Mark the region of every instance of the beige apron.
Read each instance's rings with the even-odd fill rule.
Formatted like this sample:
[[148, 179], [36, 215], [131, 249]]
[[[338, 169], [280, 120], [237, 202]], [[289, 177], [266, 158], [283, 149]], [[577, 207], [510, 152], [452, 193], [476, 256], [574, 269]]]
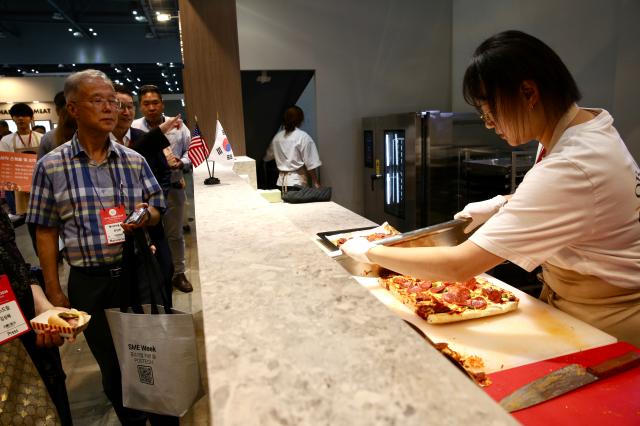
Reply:
[[626, 341], [640, 348], [640, 289], [628, 289], [614, 286], [594, 276], [584, 275], [552, 265], [544, 262], [543, 269], [544, 285], [540, 296], [541, 300], [612, 335], [621, 341]]
[[306, 169], [304, 166], [299, 169], [295, 171], [280, 171], [279, 174], [282, 178], [281, 193], [287, 193], [287, 187], [292, 185], [288, 185], [287, 178], [291, 175], [296, 174], [300, 176], [301, 182], [295, 184], [306, 187], [308, 186], [307, 181], [307, 176]]
[[[30, 194], [30, 191], [14, 191], [15, 198], [16, 212], [17, 215], [22, 215], [27, 213]], [[14, 137], [13, 144], [14, 152], [19, 153], [30, 153], [37, 154], [38, 146], [32, 146], [20, 148], [16, 147], [15, 135]]]

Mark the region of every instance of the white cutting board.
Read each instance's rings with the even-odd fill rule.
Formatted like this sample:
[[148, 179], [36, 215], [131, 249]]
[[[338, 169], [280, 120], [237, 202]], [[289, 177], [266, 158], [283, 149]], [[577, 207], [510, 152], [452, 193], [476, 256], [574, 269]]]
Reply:
[[377, 278], [353, 276], [353, 278], [372, 292], [374, 296], [400, 317], [416, 325], [435, 343], [446, 342], [454, 350], [464, 355], [477, 355], [483, 359], [485, 365], [484, 372], [490, 373], [616, 342], [616, 338], [586, 323], [560, 311], [497, 279], [485, 274], [480, 276], [503, 288], [513, 292], [520, 300], [518, 310], [505, 314], [447, 324], [429, 324], [400, 302], [385, 289], [380, 286]]

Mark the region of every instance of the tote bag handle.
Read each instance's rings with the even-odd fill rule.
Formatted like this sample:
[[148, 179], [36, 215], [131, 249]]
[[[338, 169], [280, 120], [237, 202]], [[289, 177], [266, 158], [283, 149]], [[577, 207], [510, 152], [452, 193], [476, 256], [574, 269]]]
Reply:
[[[167, 296], [160, 287], [160, 283], [164, 281], [159, 265], [148, 244], [145, 232], [141, 227], [133, 231], [133, 241], [127, 241], [131, 254], [134, 255], [133, 247], [137, 248], [137, 260], [141, 261], [143, 265], [146, 277], [145, 283], [141, 283], [131, 272], [128, 276], [133, 281], [127, 284], [125, 279], [123, 283], [129, 291], [129, 301], [125, 299], [126, 290], [122, 289], [121, 305], [120, 312], [127, 312], [130, 305], [134, 313], [143, 313], [140, 298], [140, 290], [143, 285], [148, 285], [149, 289], [151, 310], [151, 314], [159, 314], [158, 305], [161, 304], [164, 308], [164, 313], [168, 314], [172, 313]], [[131, 265], [135, 268], [135, 262]]]

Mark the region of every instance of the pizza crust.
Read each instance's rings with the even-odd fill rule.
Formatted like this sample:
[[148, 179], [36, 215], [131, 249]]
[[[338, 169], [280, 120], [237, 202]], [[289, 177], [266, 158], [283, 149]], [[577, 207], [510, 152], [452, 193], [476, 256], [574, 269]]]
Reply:
[[431, 324], [436, 324], [449, 323], [497, 315], [503, 314], [517, 309], [518, 305], [517, 301], [513, 302], [505, 302], [501, 304], [496, 304], [488, 305], [483, 309], [470, 309], [455, 313], [441, 313], [429, 314], [426, 319], [427, 322]]

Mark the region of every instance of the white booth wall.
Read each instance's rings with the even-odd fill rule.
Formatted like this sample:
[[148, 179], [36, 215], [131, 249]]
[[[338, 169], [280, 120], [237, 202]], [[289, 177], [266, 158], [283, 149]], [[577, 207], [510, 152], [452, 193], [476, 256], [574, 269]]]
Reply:
[[286, 1], [237, 0], [238, 31], [241, 69], [314, 69], [316, 81], [317, 125], [318, 145], [323, 164], [321, 171], [323, 184], [333, 187], [333, 200], [359, 213], [363, 211], [363, 151], [361, 129], [361, 117], [418, 110], [423, 108], [460, 111], [472, 110], [462, 99], [460, 81], [474, 48], [489, 35], [508, 29], [521, 29], [539, 37], [557, 50], [575, 76], [584, 94], [582, 105], [602, 107], [612, 112], [617, 127], [636, 158], [640, 158], [640, 123], [632, 103], [640, 99], [640, 87], [635, 80], [640, 73], [639, 25], [635, 22], [640, 15], [640, 2], [633, 0], [578, 0], [526, 2], [522, 0], [405, 0], [400, 2], [391, 0], [317, 1], [312, 0]]

